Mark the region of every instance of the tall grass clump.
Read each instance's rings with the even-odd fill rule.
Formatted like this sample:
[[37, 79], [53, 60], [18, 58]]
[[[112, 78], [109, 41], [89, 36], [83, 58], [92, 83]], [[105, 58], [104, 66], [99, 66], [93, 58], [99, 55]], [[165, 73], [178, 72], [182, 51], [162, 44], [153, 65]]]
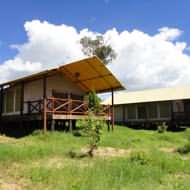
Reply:
[[190, 134], [188, 134], [189, 136], [186, 138], [188, 138], [188, 142], [183, 146], [178, 148], [177, 149], [176, 151], [181, 154], [186, 154], [190, 153], [190, 139]]
[[164, 121], [163, 123], [158, 125], [157, 128], [158, 133], [163, 133], [167, 131], [168, 127]]

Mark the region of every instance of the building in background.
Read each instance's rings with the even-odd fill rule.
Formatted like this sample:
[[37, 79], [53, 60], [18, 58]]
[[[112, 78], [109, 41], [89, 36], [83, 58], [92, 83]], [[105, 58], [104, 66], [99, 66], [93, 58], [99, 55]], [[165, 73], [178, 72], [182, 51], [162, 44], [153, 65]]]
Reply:
[[[120, 124], [131, 125], [145, 125], [154, 124], [162, 122], [167, 122], [168, 124], [175, 125], [177, 124], [182, 125], [190, 125], [190, 86], [180, 86], [182, 87], [167, 88], [155, 89], [151, 90], [147, 90], [128, 92], [125, 91], [116, 93], [114, 96], [114, 114], [116, 123]], [[111, 98], [109, 98], [102, 103], [106, 104], [111, 104]]]

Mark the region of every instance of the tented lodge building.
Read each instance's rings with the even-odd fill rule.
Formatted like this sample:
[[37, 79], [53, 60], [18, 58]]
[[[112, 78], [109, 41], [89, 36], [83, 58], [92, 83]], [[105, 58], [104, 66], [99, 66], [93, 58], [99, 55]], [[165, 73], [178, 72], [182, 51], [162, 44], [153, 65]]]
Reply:
[[[114, 116], [117, 123], [129, 125], [146, 124], [165, 122], [169, 124], [176, 124], [185, 125], [190, 124], [190, 86], [182, 86], [180, 87], [166, 88], [147, 90], [127, 92], [125, 91], [116, 93], [114, 97]], [[102, 103], [111, 104], [111, 98], [109, 98]]]
[[[45, 131], [50, 128], [53, 130], [60, 124], [59, 126], [65, 126], [68, 122], [69, 124], [70, 131], [75, 124], [76, 120], [84, 118], [88, 115], [88, 103], [84, 98], [88, 93], [94, 90], [98, 93], [107, 92], [112, 92], [123, 89], [125, 89], [119, 81], [101, 61], [101, 60], [96, 57], [90, 57], [47, 70], [31, 75], [0, 84], [0, 132], [4, 133], [6, 128], [12, 132], [17, 131], [19, 125], [21, 131], [32, 131], [32, 123]], [[113, 120], [111, 107], [108, 105], [102, 105], [101, 113], [96, 116], [99, 118], [103, 118], [110, 122], [112, 118], [112, 127], [114, 123]]]

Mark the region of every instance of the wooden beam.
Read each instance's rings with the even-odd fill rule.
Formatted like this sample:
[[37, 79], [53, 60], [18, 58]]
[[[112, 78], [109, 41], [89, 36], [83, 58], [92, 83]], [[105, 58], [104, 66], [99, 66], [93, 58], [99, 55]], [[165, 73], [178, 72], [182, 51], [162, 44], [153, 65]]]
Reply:
[[20, 115], [23, 115], [24, 105], [24, 82], [22, 82], [21, 85], [21, 95], [20, 99], [21, 97], [20, 104]]
[[0, 118], [1, 120], [3, 109], [3, 98], [4, 100], [3, 93], [3, 86], [1, 86], [0, 89]]
[[73, 129], [71, 116], [72, 112], [71, 114], [72, 106], [71, 93], [68, 93], [68, 97], [70, 104], [68, 104], [68, 110], [70, 119], [69, 120], [69, 132], [71, 132], [71, 134]]
[[112, 132], [114, 129], [115, 120], [114, 115], [114, 91], [112, 87], [111, 91], [111, 95], [112, 99], [111, 97], [112, 103]]
[[47, 102], [45, 97], [44, 100], [44, 104], [43, 117], [43, 129], [45, 134], [47, 131], [47, 111], [46, 110], [47, 106], [46, 108]]
[[125, 104], [123, 104], [122, 107], [123, 112], [123, 116], [122, 120], [123, 120], [122, 124], [125, 125], [125, 114], [126, 116], [125, 108]]
[[47, 94], [47, 77], [45, 75], [43, 78], [43, 98], [46, 98]]
[[46, 91], [47, 87], [47, 78], [45, 75], [43, 78], [43, 126], [44, 134], [47, 130], [47, 101], [46, 97], [47, 95]]
[[55, 121], [56, 120], [52, 119], [51, 124], [51, 131], [55, 131]]

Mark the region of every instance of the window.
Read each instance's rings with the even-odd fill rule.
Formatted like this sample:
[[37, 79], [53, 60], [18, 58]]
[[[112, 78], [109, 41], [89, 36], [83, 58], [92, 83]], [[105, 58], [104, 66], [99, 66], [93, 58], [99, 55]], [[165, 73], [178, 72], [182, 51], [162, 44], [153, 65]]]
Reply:
[[121, 106], [116, 106], [114, 109], [115, 120], [118, 121], [122, 121], [123, 117], [122, 119], [123, 116], [122, 111], [122, 106], [120, 105]]
[[136, 119], [136, 105], [127, 105], [127, 111], [128, 119]]
[[15, 91], [15, 110], [16, 112], [20, 111], [21, 105], [21, 88], [16, 88]]
[[21, 101], [21, 89], [20, 87], [16, 87], [18, 88], [7, 89], [4, 94], [4, 108], [3, 108], [5, 113], [17, 112], [20, 111]]
[[151, 118], [157, 118], [158, 117], [157, 114], [157, 103], [150, 103], [147, 105], [148, 109], [148, 117]]
[[138, 119], [145, 119], [147, 116], [146, 110], [146, 106], [142, 104], [143, 105], [138, 105]]
[[9, 112], [13, 112], [14, 108], [14, 91], [12, 90], [8, 90], [6, 93], [6, 98], [5, 96], [6, 103], [6, 107], [5, 107], [7, 114]]
[[171, 110], [171, 106], [169, 102], [163, 102], [159, 104], [160, 108], [160, 117], [163, 118], [170, 117]]

